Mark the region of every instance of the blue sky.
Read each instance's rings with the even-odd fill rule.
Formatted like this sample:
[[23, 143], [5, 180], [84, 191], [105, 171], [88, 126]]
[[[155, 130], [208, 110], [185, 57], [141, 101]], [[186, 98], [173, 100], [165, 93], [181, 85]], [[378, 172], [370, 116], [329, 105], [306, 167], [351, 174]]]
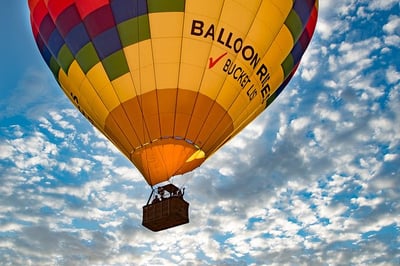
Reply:
[[30, 32], [27, 4], [23, 1], [8, 1], [0, 10], [0, 22], [2, 61], [0, 68], [0, 264], [9, 265], [367, 265], [400, 265], [400, 96], [400, 6], [397, 0], [321, 0], [320, 15], [315, 36], [295, 77], [281, 95], [263, 114], [197, 170], [184, 176], [174, 178], [174, 183], [186, 186], [186, 197], [190, 204], [190, 224], [159, 233], [152, 233], [141, 226], [142, 207], [147, 201], [149, 188], [136, 169], [72, 107], [57, 85], [39, 54]]

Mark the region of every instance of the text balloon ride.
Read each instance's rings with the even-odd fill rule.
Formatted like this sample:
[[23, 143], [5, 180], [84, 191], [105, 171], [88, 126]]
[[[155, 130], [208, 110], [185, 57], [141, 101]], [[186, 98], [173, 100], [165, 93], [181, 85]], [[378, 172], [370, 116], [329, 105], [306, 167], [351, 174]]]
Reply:
[[313, 34], [317, 18], [318, 0], [28, 0], [34, 37], [43, 57], [64, 92], [87, 119], [107, 137], [140, 171], [150, 186], [167, 181], [173, 176], [186, 173], [198, 167], [225, 143], [265, 110], [283, 89], [294, 73]]

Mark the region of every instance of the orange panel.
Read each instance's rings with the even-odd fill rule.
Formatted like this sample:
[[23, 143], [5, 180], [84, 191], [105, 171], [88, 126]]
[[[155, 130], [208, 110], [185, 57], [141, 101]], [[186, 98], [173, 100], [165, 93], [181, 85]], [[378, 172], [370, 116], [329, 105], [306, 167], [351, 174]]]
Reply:
[[191, 116], [195, 103], [198, 94], [192, 91], [184, 90], [179, 90], [178, 93], [177, 97], [176, 116], [176, 120], [174, 132], [175, 132], [175, 136], [179, 136], [182, 137], [186, 136], [187, 131], [191, 118]]
[[176, 104], [177, 90], [175, 89], [164, 89], [157, 92], [159, 107], [160, 118], [161, 136], [163, 137], [170, 136], [170, 137], [174, 135], [175, 114], [176, 108], [175, 109]]

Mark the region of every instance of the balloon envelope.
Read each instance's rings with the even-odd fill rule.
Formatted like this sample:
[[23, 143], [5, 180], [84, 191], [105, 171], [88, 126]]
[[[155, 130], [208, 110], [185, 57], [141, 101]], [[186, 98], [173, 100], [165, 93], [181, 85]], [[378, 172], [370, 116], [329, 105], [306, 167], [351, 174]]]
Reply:
[[86, 118], [116, 145], [122, 153], [134, 163], [151, 186], [167, 180], [172, 176], [190, 171], [199, 166], [213, 153], [248, 124], [270, 104], [286, 85], [294, 73], [314, 31], [317, 17], [318, 0], [89, 0], [29, 0], [33, 33], [41, 54], [65, 93]]

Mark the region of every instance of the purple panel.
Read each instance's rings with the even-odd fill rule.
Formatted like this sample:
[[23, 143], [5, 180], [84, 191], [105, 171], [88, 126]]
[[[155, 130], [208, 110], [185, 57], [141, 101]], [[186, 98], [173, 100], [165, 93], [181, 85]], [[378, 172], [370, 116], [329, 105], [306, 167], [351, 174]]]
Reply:
[[39, 31], [44, 41], [47, 42], [55, 28], [55, 26], [53, 21], [49, 14], [47, 14], [42, 21], [40, 27]]
[[93, 39], [100, 34], [111, 28], [115, 27], [114, 17], [110, 6], [109, 5], [105, 5], [91, 13], [84, 19], [84, 23], [91, 38]]
[[64, 10], [59, 16], [56, 21], [56, 23], [57, 27], [61, 34], [64, 37], [68, 35], [72, 29], [82, 22], [82, 21], [79, 14], [77, 9], [76, 9], [75, 5], [71, 5], [71, 6]]

